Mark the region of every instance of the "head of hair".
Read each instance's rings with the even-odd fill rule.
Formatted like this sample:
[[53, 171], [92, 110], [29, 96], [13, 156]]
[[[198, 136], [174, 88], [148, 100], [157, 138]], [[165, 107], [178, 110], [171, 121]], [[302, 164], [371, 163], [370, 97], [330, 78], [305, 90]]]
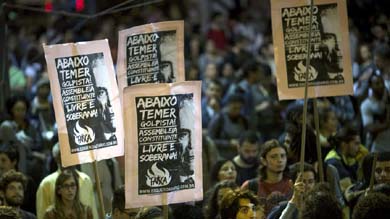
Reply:
[[223, 206], [220, 210], [220, 214], [222, 219], [235, 219], [237, 214], [239, 210], [239, 200], [242, 199], [249, 199], [251, 203], [258, 207], [259, 203], [259, 202], [257, 198], [251, 191], [247, 190], [242, 191], [238, 189], [233, 191], [228, 192], [222, 197], [221, 206]]
[[136, 217], [136, 219], [154, 219], [154, 218], [163, 216], [163, 212], [162, 212], [161, 208], [153, 206], [151, 207], [144, 207], [140, 209]]
[[366, 195], [361, 197], [355, 207], [352, 215], [352, 219], [369, 219], [373, 218], [378, 219], [385, 219], [389, 218], [390, 212], [390, 197], [384, 194], [376, 192], [371, 192]]
[[321, 125], [326, 123], [326, 122], [329, 118], [329, 114], [333, 112], [335, 112], [329, 107], [321, 107], [323, 108], [319, 108], [318, 112], [320, 128], [321, 128]]
[[303, 208], [301, 213], [301, 219], [325, 219], [329, 218], [336, 219], [342, 219], [342, 211], [336, 198], [330, 191], [329, 187], [320, 184], [316, 186], [312, 190], [307, 196], [304, 202]]
[[[300, 171], [300, 163], [295, 163], [289, 166], [289, 176], [292, 181], [295, 182], [297, 178]], [[316, 173], [314, 168], [313, 165], [306, 163], [304, 163], [304, 172], [308, 172], [308, 171], [312, 172], [316, 177]]]
[[386, 161], [390, 161], [390, 152], [378, 152], [378, 156], [377, 160], [382, 162]]
[[253, 130], [247, 130], [240, 135], [239, 142], [240, 147], [242, 146], [244, 142], [248, 142], [252, 144], [256, 144], [261, 142], [261, 140], [258, 132], [257, 132]]
[[0, 154], [4, 154], [12, 161], [16, 161], [16, 169], [19, 161], [19, 154], [15, 147], [15, 146], [10, 143], [9, 144], [1, 143], [0, 144]]
[[245, 102], [245, 101], [242, 95], [237, 93], [236, 93], [229, 95], [227, 99], [227, 103], [228, 105], [234, 103], [239, 103], [244, 104]]
[[372, 85], [372, 81], [377, 78], [383, 82], [384, 84], [384, 79], [382, 75], [380, 74], [374, 73], [369, 77], [368, 82], [369, 87], [373, 86]]
[[[265, 159], [268, 153], [275, 148], [280, 148], [284, 149], [287, 157], [287, 149], [284, 145], [279, 143], [279, 141], [275, 139], [272, 139], [267, 141], [261, 146], [260, 157], [260, 158]], [[261, 180], [265, 180], [267, 178], [266, 173], [266, 166], [260, 164], [259, 169], [260, 178]], [[286, 167], [284, 172], [286, 175], [288, 168], [287, 169]]]
[[360, 136], [360, 133], [357, 128], [354, 127], [350, 125], [347, 125], [340, 129], [336, 134], [336, 135], [329, 137], [328, 142], [329, 140], [330, 145], [334, 146], [334, 147], [338, 148], [340, 147], [342, 143], [347, 143], [351, 141], [356, 136]]
[[213, 219], [217, 216], [219, 211], [218, 202], [218, 194], [220, 189], [227, 188], [235, 189], [239, 187], [238, 186], [234, 181], [226, 180], [218, 183], [213, 186], [207, 193], [206, 197], [207, 197], [204, 203], [203, 213], [206, 219]]
[[255, 73], [260, 70], [260, 64], [254, 60], [250, 60], [245, 63], [244, 62], [243, 69], [243, 76], [244, 78], [248, 77], [250, 73]]
[[177, 219], [181, 218], [190, 219], [201, 219], [203, 218], [202, 211], [201, 207], [197, 205], [191, 205], [183, 203], [176, 205], [173, 209], [173, 218], [177, 218]]
[[30, 103], [26, 96], [22, 95], [14, 95], [16, 96], [11, 96], [11, 97], [7, 99], [6, 104], [6, 109], [8, 114], [13, 118], [13, 116], [12, 109], [17, 102], [21, 101], [25, 103], [26, 107], [26, 109], [27, 113], [30, 107]]
[[62, 187], [65, 181], [72, 178], [74, 179], [76, 187], [76, 197], [75, 195], [73, 206], [78, 216], [82, 215], [84, 210], [85, 210], [84, 207], [80, 201], [79, 194], [79, 184], [78, 175], [75, 170], [71, 169], [64, 169], [59, 175], [56, 180], [55, 185], [55, 200], [54, 207], [57, 212], [61, 215], [64, 216], [64, 210], [62, 198], [60, 194], [59, 195], [59, 191]]
[[216, 161], [216, 162], [212, 167], [210, 173], [210, 181], [212, 185], [218, 182], [219, 181], [218, 178], [219, 172], [223, 165], [228, 162], [232, 162], [232, 161], [227, 159], [224, 159], [220, 160]]
[[117, 209], [121, 210], [122, 212], [125, 208], [125, 189], [124, 185], [122, 185], [114, 191], [112, 202], [112, 210]]
[[0, 180], [0, 186], [1, 190], [5, 192], [7, 188], [8, 185], [13, 182], [18, 182], [22, 184], [24, 190], [26, 188], [27, 184], [27, 179], [25, 175], [23, 173], [15, 171], [16, 170], [9, 170], [8, 172], [4, 173]]

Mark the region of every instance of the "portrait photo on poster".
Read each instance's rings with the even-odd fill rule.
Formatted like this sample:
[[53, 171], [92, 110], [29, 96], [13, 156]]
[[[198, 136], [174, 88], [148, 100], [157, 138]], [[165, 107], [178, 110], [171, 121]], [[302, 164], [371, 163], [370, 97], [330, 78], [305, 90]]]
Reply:
[[108, 74], [107, 66], [105, 65], [103, 53], [94, 53], [89, 54], [55, 58], [55, 66], [57, 71], [60, 87], [62, 104], [65, 116], [65, 119], [71, 154], [75, 153], [102, 148], [114, 145], [117, 145], [116, 129], [114, 121], [115, 114], [110, 99], [110, 90], [103, 84], [98, 84], [105, 80], [100, 80], [101, 74]]
[[287, 73], [287, 78], [288, 88], [297, 88], [305, 86], [305, 74], [308, 69], [308, 86], [336, 85], [345, 84], [345, 79], [343, 65], [343, 55], [340, 48], [342, 36], [339, 22], [338, 7], [337, 3], [314, 5], [311, 30], [310, 65], [306, 67], [307, 45], [309, 38], [310, 10], [310, 6], [289, 7], [285, 7], [281, 9], [283, 35]]
[[193, 137], [195, 128], [194, 123], [195, 114], [194, 111], [194, 97], [192, 93], [189, 94], [181, 94], [158, 96], [144, 96], [135, 98], [137, 119], [138, 137], [138, 183], [139, 187], [138, 194], [154, 194], [195, 188], [194, 171], [195, 164], [194, 147], [194, 141]]
[[159, 31], [148, 33], [135, 34], [126, 37], [126, 68], [127, 86], [145, 83], [171, 83], [176, 81], [177, 70], [175, 66], [177, 61], [177, 46], [176, 31], [172, 30], [170, 31]]

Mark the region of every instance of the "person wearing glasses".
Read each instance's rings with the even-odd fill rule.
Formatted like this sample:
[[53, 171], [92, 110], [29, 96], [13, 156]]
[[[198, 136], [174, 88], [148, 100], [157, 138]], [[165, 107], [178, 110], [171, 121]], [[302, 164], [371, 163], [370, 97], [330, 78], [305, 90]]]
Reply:
[[56, 181], [55, 186], [55, 200], [54, 205], [51, 205], [46, 211], [44, 215], [44, 219], [69, 219], [73, 218], [84, 219], [93, 219], [93, 216], [91, 207], [82, 204], [79, 197], [79, 188], [77, 176], [76, 172], [71, 170], [65, 170], [59, 175]]
[[245, 190], [244, 191], [240, 190], [233, 190], [235, 191], [230, 191], [225, 194], [222, 198], [221, 202], [220, 217], [222, 219], [265, 219], [264, 212], [261, 207], [257, 198], [251, 191]]
[[125, 189], [123, 184], [122, 186], [115, 190], [112, 201], [112, 210], [111, 214], [106, 214], [106, 219], [135, 219], [139, 210], [138, 208], [126, 209], [125, 208]]

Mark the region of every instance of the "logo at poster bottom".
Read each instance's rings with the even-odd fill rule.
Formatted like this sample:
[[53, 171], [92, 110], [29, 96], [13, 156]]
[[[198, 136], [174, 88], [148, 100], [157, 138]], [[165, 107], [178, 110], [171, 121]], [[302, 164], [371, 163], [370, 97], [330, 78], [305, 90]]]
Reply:
[[[305, 65], [304, 66], [303, 61], [300, 61], [296, 67], [294, 69], [294, 78], [295, 80], [300, 82], [304, 82], [306, 77], [305, 77], [307, 69]], [[309, 65], [308, 77], [308, 81], [312, 81], [316, 79], [318, 75], [318, 73], [314, 68], [313, 66]]]
[[75, 128], [73, 129], [74, 133], [75, 143], [78, 145], [84, 145], [92, 143], [95, 139], [95, 134], [93, 130], [89, 126], [85, 125], [85, 128], [84, 128], [80, 126], [79, 121], [77, 121], [76, 124]]
[[164, 168], [161, 169], [157, 167], [157, 163], [154, 163], [151, 167], [151, 168], [147, 170], [147, 174], [146, 177], [147, 179], [146, 184], [151, 187], [158, 187], [165, 186], [169, 184], [171, 180], [171, 178], [170, 174], [168, 170]]

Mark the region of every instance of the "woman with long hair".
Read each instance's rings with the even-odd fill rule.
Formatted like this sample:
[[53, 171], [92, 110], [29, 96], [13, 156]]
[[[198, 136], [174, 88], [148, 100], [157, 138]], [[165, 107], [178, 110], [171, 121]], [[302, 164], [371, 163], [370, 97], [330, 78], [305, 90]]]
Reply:
[[79, 195], [79, 187], [78, 182], [77, 175], [74, 171], [68, 170], [64, 170], [58, 177], [55, 184], [55, 201], [54, 205], [50, 206], [47, 210], [44, 216], [44, 219], [93, 219], [92, 211], [90, 207], [84, 205], [80, 202]]
[[223, 159], [222, 160], [218, 160], [214, 165], [211, 170], [210, 176], [211, 184], [212, 186], [219, 182], [226, 180], [230, 180], [236, 182], [237, 177], [237, 173], [236, 168], [234, 164], [231, 160]]

